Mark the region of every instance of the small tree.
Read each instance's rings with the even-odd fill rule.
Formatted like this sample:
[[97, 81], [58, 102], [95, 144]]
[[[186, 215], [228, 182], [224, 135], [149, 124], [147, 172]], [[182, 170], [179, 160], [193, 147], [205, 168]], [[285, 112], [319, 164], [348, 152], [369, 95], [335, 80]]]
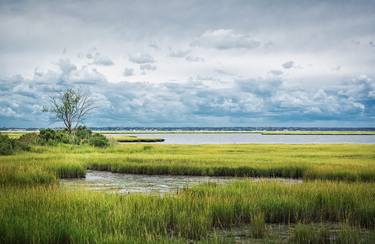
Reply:
[[64, 123], [66, 130], [70, 133], [80, 125], [80, 124], [94, 108], [93, 102], [88, 95], [82, 94], [79, 90], [75, 90], [70, 88], [56, 97], [50, 97], [51, 108], [43, 108], [43, 112], [50, 112], [54, 114], [57, 121], [61, 121]]

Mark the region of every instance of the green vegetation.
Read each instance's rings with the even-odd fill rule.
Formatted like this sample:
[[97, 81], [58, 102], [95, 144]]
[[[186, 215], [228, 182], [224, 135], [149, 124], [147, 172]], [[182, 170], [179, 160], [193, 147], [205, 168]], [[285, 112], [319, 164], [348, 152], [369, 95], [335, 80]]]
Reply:
[[289, 178], [302, 178], [306, 180], [320, 179], [354, 181], [375, 182], [375, 145], [350, 145], [346, 144], [340, 145], [273, 145], [257, 144], [239, 145], [158, 145], [126, 144], [114, 145], [107, 148], [95, 148], [84, 144], [80, 145], [59, 144], [58, 146], [34, 146], [30, 152], [17, 154], [0, 158], [0, 176], [4, 177], [3, 167], [17, 168], [22, 166], [24, 170], [37, 167], [48, 172], [66, 177], [76, 177], [77, 173], [87, 168], [95, 170], [101, 170], [124, 173], [151, 174], [226, 176], [280, 177]]
[[135, 142], [162, 142], [165, 140], [161, 138], [141, 138], [134, 136], [112, 136], [110, 138], [118, 142], [128, 142], [126, 143]]
[[74, 144], [78, 145], [83, 144], [88, 144], [92, 146], [99, 147], [105, 147], [109, 146], [109, 141], [106, 137], [102, 135], [97, 133], [93, 133], [91, 130], [84, 126], [79, 126], [71, 132], [65, 130], [41, 129], [38, 133], [34, 132], [18, 132], [6, 133], [0, 134], [0, 140], [4, 141], [6, 137], [7, 138], [15, 143], [26, 145], [47, 145], [70, 144]]
[[9, 138], [8, 136], [0, 134], [0, 155], [9, 155], [14, 153], [17, 151], [26, 151], [30, 150], [30, 146], [27, 144], [17, 139]]
[[[288, 225], [285, 242], [304, 243], [330, 243], [333, 239], [343, 243], [370, 243], [374, 240], [375, 216], [375, 145], [266, 145], [262, 144], [234, 145], [167, 145], [119, 144], [101, 148], [89, 146], [92, 136], [83, 131], [75, 134], [80, 140], [81, 144], [50, 143], [47, 138], [55, 138], [58, 134], [48, 131], [43, 134], [45, 145], [38, 145], [39, 135], [31, 134], [20, 137], [19, 141], [30, 144], [30, 151], [18, 151], [12, 155], [0, 156], [0, 243], [167, 243], [185, 243], [189, 240], [222, 243], [234, 241], [220, 235], [221, 231], [244, 225], [250, 226], [249, 236], [257, 240], [279, 240], [280, 236], [274, 233], [270, 224]], [[58, 179], [84, 177], [86, 169], [105, 170], [115, 172], [153, 174], [188, 175], [209, 175], [302, 178], [305, 182], [298, 184], [264, 181], [255, 182], [243, 179], [226, 184], [205, 184], [181, 191], [177, 194], [160, 196], [140, 194], [120, 195], [80, 190], [73, 191], [59, 186]], [[329, 223], [334, 223], [340, 226], [334, 234], [321, 227]]]
[[[0, 243], [28, 242], [45, 243], [100, 243], [118, 240], [131, 242], [141, 238], [149, 241], [164, 240], [207, 240], [214, 230], [224, 229], [249, 223], [255, 229], [252, 233], [254, 238], [265, 238], [268, 234], [264, 227], [264, 223], [278, 223], [282, 224], [299, 223], [319, 223], [324, 221], [348, 223], [355, 228], [363, 227], [372, 230], [375, 224], [375, 185], [366, 183], [345, 183], [315, 182], [291, 185], [286, 183], [254, 182], [244, 180], [225, 185], [206, 184], [182, 192], [174, 196], [168, 195], [163, 197], [142, 195], [117, 195], [80, 191], [66, 191], [56, 186], [46, 187], [16, 188], [12, 187], [0, 188]], [[326, 237], [326, 233], [319, 232], [319, 236], [310, 234], [305, 225], [297, 225], [294, 232], [290, 234], [290, 239], [300, 243], [307, 240]]]

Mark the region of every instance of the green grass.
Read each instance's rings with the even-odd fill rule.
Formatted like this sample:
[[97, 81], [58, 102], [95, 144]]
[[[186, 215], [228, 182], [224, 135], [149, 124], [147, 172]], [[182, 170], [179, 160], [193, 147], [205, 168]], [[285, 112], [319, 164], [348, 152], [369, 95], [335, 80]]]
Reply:
[[[316, 224], [337, 223], [342, 226], [335, 237], [341, 243], [371, 243], [375, 234], [375, 145], [344, 144], [340, 145], [266, 145], [262, 144], [234, 145], [175, 145], [117, 144], [106, 148], [96, 148], [84, 145], [33, 146], [31, 152], [21, 152], [7, 156], [0, 156], [0, 243], [169, 243], [185, 243], [189, 240], [221, 244], [229, 241], [220, 236], [220, 230], [227, 230], [236, 226], [251, 225], [250, 237], [265, 240], [273, 235], [267, 226], [273, 224], [292, 226], [286, 242], [305, 243], [324, 243], [332, 236], [322, 228], [316, 228]], [[84, 177], [86, 169], [93, 169], [127, 173], [184, 175], [241, 176], [304, 178], [304, 182], [300, 184], [291, 184], [279, 182], [239, 180], [228, 184], [205, 184], [181, 191], [177, 194], [160, 196], [136, 194], [122, 195], [66, 189], [59, 186], [58, 179]], [[363, 228], [370, 235], [363, 235]]]
[[117, 142], [123, 142], [130, 143], [135, 142], [133, 143], [148, 142], [162, 142], [165, 140], [161, 138], [142, 138], [134, 136], [113, 136], [111, 137], [107, 137]]
[[[143, 239], [150, 242], [159, 241], [207, 240], [213, 230], [248, 224], [255, 226], [254, 236], [260, 238], [267, 234], [262, 227], [265, 223], [281, 223], [279, 224], [334, 222], [347, 223], [355, 228], [361, 227], [373, 230], [375, 223], [375, 185], [371, 183], [349, 183], [315, 182], [295, 184], [264, 182], [254, 182], [243, 180], [226, 185], [207, 184], [198, 186], [175, 195], [167, 195], [163, 197], [142, 195], [119, 195], [81, 191], [66, 191], [57, 186], [45, 187], [0, 187], [0, 243], [7, 243], [100, 243], [118, 240], [131, 242]], [[306, 238], [303, 230], [297, 230], [296, 241]]]
[[[342, 145], [268, 145], [261, 144], [235, 145], [161, 145], [127, 144], [125, 145], [116, 145], [103, 149], [95, 148], [85, 145], [64, 145], [44, 147], [33, 147], [31, 152], [18, 153], [14, 155], [0, 157], [0, 179], [10, 177], [15, 179], [8, 182], [16, 183], [17, 179], [13, 177], [15, 171], [26, 172], [37, 168], [41, 172], [60, 178], [74, 178], [84, 176], [85, 169], [102, 170], [123, 173], [150, 174], [187, 175], [232, 176], [272, 177], [299, 178], [309, 180], [320, 179], [371, 182], [375, 182], [375, 145], [346, 144]], [[1, 184], [7, 184], [8, 180], [0, 180]]]

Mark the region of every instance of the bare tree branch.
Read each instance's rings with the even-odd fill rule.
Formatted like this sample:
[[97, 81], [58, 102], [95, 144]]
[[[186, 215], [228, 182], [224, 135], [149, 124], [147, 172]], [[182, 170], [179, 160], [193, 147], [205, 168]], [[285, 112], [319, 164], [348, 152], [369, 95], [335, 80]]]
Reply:
[[62, 93], [57, 97], [50, 97], [50, 101], [51, 107], [48, 109], [43, 109], [44, 112], [49, 112], [54, 113], [55, 119], [64, 123], [64, 125], [69, 132], [70, 133], [80, 125], [80, 124], [95, 107], [93, 102], [88, 95], [83, 94], [78, 90], [71, 89], [67, 89], [66, 91]]

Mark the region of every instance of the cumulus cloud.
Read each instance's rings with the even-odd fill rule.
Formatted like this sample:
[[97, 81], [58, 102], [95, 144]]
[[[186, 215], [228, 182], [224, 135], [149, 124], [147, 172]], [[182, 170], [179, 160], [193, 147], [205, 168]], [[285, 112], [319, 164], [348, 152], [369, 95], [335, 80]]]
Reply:
[[190, 50], [174, 50], [170, 49], [169, 56], [171, 57], [178, 58], [182, 58], [189, 54], [192, 51]]
[[124, 71], [123, 75], [126, 76], [133, 76], [134, 74], [134, 69], [132, 68], [125, 68]]
[[279, 76], [283, 74], [283, 71], [279, 70], [270, 70], [269, 73], [276, 76]]
[[189, 62], [203, 62], [205, 61], [204, 58], [195, 56], [186, 56], [185, 60]]
[[89, 51], [86, 55], [86, 58], [92, 61], [91, 64], [98, 65], [106, 66], [110, 66], [114, 65], [114, 62], [109, 57], [105, 56], [98, 52], [96, 48], [94, 48], [90, 50]]
[[239, 48], [248, 49], [252, 49], [256, 48], [260, 46], [260, 42], [251, 37], [250, 35], [239, 33], [231, 29], [217, 29], [215, 30], [208, 30], [202, 34], [199, 38], [191, 43], [192, 46], [209, 47], [219, 49], [221, 50]]
[[[127, 82], [109, 83], [100, 72], [90, 66], [79, 66], [66, 59], [57, 62], [56, 69], [44, 71], [39, 69], [31, 80], [20, 76], [15, 76], [0, 80], [0, 126], [42, 126], [51, 125], [46, 116], [41, 113], [41, 107], [48, 101], [48, 97], [69, 87], [79, 88], [90, 93], [99, 107], [88, 122], [92, 126], [125, 125], [151, 126], [167, 124], [211, 125], [212, 121], [227, 118], [234, 122], [246, 121], [250, 118], [259, 118], [270, 122], [275, 121], [290, 121], [339, 120], [343, 119], [353, 121], [369, 120], [375, 116], [375, 87], [374, 80], [367, 76], [360, 76], [342, 83], [337, 87], [329, 89], [317, 89], [291, 88], [284, 84], [277, 76], [272, 79], [265, 78], [233, 80], [220, 87], [204, 81], [184, 82], [176, 83], [172, 82], [156, 84], [144, 82]], [[152, 64], [143, 64], [143, 70], [153, 70]]]
[[114, 63], [109, 57], [103, 56], [98, 56], [100, 57], [95, 57], [93, 61], [93, 64], [98, 65], [109, 66], [114, 65]]
[[282, 67], [285, 69], [289, 69], [295, 67], [295, 62], [293, 61], [288, 61], [284, 63], [283, 62]]
[[130, 55], [128, 60], [134, 63], [140, 64], [153, 63], [155, 62], [154, 58], [151, 55], [143, 53], [137, 53], [133, 55]]
[[346, 81], [344, 87], [338, 92], [341, 94], [350, 97], [354, 97], [362, 99], [366, 99], [368, 98], [372, 99], [374, 98], [373, 94], [375, 93], [375, 80], [365, 75], [361, 75], [347, 82]]
[[150, 64], [144, 64], [140, 65], [140, 70], [144, 71], [148, 70], [152, 71], [157, 69], [158, 68], [154, 65]]

